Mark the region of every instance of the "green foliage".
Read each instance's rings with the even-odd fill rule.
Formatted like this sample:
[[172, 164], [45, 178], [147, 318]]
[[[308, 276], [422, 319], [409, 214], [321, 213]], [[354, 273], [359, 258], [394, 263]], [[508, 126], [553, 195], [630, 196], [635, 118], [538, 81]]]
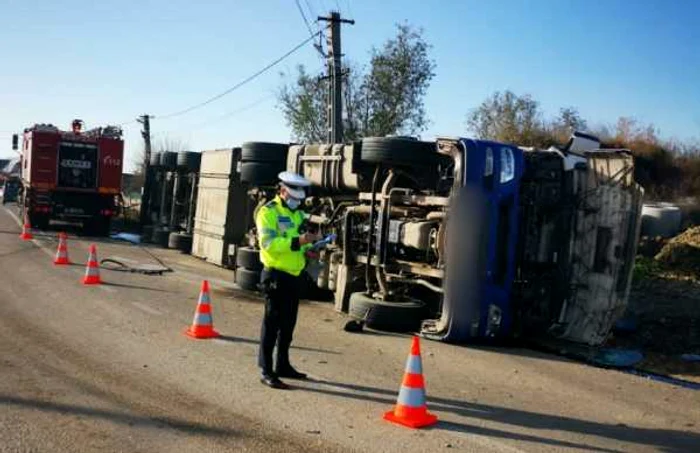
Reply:
[[658, 277], [662, 269], [658, 262], [652, 258], [640, 256], [637, 256], [633, 269], [633, 282], [638, 283]]
[[[416, 135], [425, 130], [429, 123], [424, 104], [424, 98], [434, 74], [435, 63], [429, 57], [430, 46], [424, 39], [422, 30], [406, 25], [397, 25], [397, 34], [380, 48], [372, 50], [369, 70], [365, 71], [351, 63], [343, 87], [345, 141], [351, 141], [366, 136], [381, 136], [395, 134]], [[297, 70], [295, 81], [282, 85], [278, 94], [278, 105], [291, 129], [294, 139], [305, 142], [326, 142], [326, 118], [327, 82], [310, 76], [302, 65]]]

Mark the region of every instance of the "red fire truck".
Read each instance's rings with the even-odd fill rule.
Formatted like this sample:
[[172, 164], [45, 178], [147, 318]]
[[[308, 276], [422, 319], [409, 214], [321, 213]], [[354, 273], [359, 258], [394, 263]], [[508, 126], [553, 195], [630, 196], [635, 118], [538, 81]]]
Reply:
[[121, 192], [124, 143], [121, 128], [113, 126], [102, 127], [82, 132], [82, 120], [73, 120], [71, 131], [63, 131], [51, 124], [36, 124], [24, 131], [21, 153], [21, 192], [17, 200], [22, 213], [26, 213], [32, 226], [41, 229], [46, 228], [52, 220], [81, 224], [87, 233], [99, 235], [108, 235], [112, 218], [117, 213], [119, 196]]

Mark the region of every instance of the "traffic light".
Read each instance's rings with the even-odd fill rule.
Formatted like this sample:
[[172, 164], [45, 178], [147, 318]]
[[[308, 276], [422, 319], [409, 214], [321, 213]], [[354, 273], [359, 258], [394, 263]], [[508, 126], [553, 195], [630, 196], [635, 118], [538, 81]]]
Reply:
[[13, 134], [12, 139], [12, 149], [14, 150], [18, 150], [18, 134]]

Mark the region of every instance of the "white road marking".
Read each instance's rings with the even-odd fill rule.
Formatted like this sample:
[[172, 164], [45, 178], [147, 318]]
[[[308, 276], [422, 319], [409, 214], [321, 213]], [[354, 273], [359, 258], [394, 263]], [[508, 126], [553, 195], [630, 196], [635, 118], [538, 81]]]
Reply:
[[132, 302], [132, 305], [137, 308], [143, 311], [154, 315], [158, 315], [159, 316], [163, 314], [163, 313], [158, 310], [157, 310], [146, 305], [138, 302]]

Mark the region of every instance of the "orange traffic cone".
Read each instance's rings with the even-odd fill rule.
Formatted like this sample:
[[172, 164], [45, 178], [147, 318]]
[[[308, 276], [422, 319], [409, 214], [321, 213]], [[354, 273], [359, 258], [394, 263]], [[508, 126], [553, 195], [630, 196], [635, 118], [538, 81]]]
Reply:
[[422, 362], [420, 354], [420, 345], [418, 336], [414, 336], [412, 342], [410, 354], [407, 361], [403, 381], [401, 385], [395, 409], [385, 413], [383, 419], [412, 428], [419, 428], [433, 425], [438, 421], [437, 416], [427, 412], [426, 401], [425, 385], [422, 373]]
[[83, 279], [83, 284], [88, 285], [94, 285], [102, 283], [99, 272], [99, 265], [97, 259], [96, 245], [91, 244], [89, 250], [89, 257], [84, 278]]
[[56, 265], [66, 265], [70, 264], [68, 256], [67, 239], [67, 235], [64, 233], [59, 233], [58, 238], [59, 236], [59, 242], [56, 255], [53, 263]]
[[200, 294], [193, 321], [192, 326], [187, 329], [185, 334], [193, 338], [200, 339], [215, 338], [221, 335], [213, 329], [213, 320], [211, 312], [211, 307], [210, 290], [208, 281], [204, 280], [202, 283]]
[[21, 235], [20, 234], [20, 239], [24, 240], [25, 241], [32, 240], [33, 236], [31, 230], [31, 225], [29, 221], [28, 215], [25, 213], [24, 220], [24, 222]]

